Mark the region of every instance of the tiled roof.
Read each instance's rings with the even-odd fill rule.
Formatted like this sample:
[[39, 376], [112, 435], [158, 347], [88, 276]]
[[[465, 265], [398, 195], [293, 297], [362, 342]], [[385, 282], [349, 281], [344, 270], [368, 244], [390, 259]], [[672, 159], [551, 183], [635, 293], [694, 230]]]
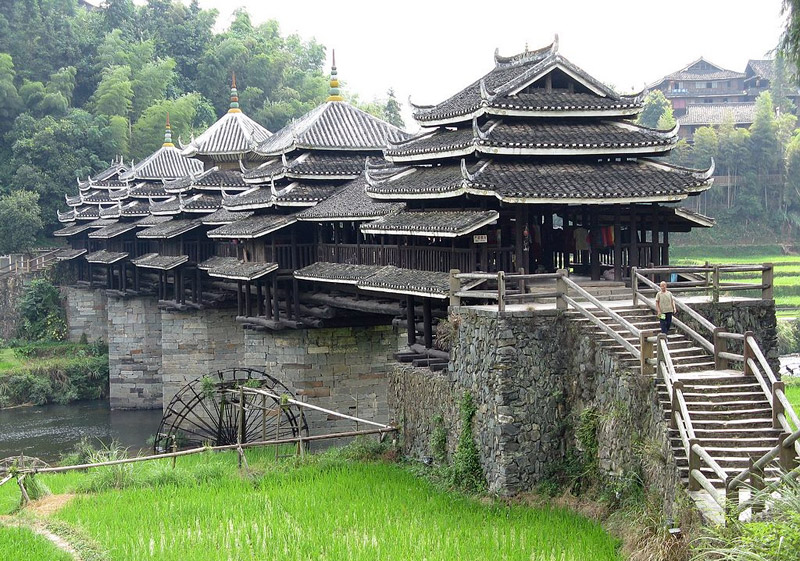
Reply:
[[220, 208], [221, 207], [222, 197], [221, 195], [203, 193], [192, 197], [184, 198], [182, 206], [182, 211], [193, 213], [208, 213]]
[[381, 217], [404, 208], [404, 203], [387, 203], [374, 200], [365, 194], [366, 180], [363, 174], [362, 176], [344, 185], [334, 194], [312, 207], [304, 210], [298, 215], [299, 220], [306, 221], [368, 220]]
[[710, 187], [712, 169], [704, 172], [676, 167], [643, 159], [630, 159], [619, 161], [601, 161], [547, 162], [482, 160], [472, 167], [451, 165], [436, 167], [398, 168], [395, 176], [374, 181], [370, 176], [367, 191], [368, 195], [381, 199], [443, 198], [469, 194], [495, 197], [505, 202], [524, 203], [559, 202], [568, 203], [600, 204], [612, 201], [664, 201], [679, 200]]
[[84, 206], [84, 207], [76, 209], [76, 220], [93, 220], [99, 218], [99, 207], [95, 206]]
[[254, 216], [219, 227], [208, 232], [208, 238], [242, 238], [246, 239], [257, 238], [275, 231], [292, 224], [297, 221], [297, 215], [261, 215]]
[[62, 248], [56, 253], [55, 258], [58, 261], [68, 261], [76, 258], [86, 253], [87, 253], [87, 249], [82, 248], [80, 249]]
[[237, 260], [233, 260], [236, 262], [228, 261], [220, 263], [207, 269], [209, 276], [236, 280], [251, 281], [262, 277], [278, 269], [278, 263], [241, 262]]
[[122, 260], [130, 255], [126, 252], [112, 252], [104, 250], [101, 250], [96, 252], [90, 253], [85, 256], [86, 261], [90, 263], [110, 265]]
[[137, 228], [137, 224], [132, 222], [120, 222], [115, 224], [98, 229], [90, 233], [88, 237], [92, 239], [108, 239], [116, 237], [133, 230]]
[[231, 257], [213, 256], [197, 264], [197, 267], [202, 270], [208, 270], [217, 267], [225, 265], [230, 265], [238, 263], [240, 261], [235, 257]]
[[304, 280], [330, 282], [355, 285], [361, 280], [377, 272], [380, 266], [368, 265], [355, 265], [339, 263], [317, 262], [292, 273], [296, 279]]
[[311, 178], [320, 177], [350, 179], [357, 177], [364, 170], [364, 160], [365, 156], [357, 154], [341, 154], [313, 151], [304, 153], [290, 161], [286, 173], [287, 177], [296, 178]]
[[85, 196], [81, 196], [84, 203], [96, 204], [103, 203], [108, 203], [112, 202], [108, 191], [95, 191]]
[[147, 216], [150, 212], [150, 204], [147, 202], [139, 200], [134, 200], [122, 206], [120, 215], [130, 217]]
[[188, 255], [170, 256], [164, 256], [157, 253], [151, 253], [132, 260], [131, 261], [134, 265], [141, 268], [146, 268], [162, 270], [170, 270], [188, 262]]
[[336, 190], [335, 186], [328, 184], [319, 184], [308, 182], [294, 182], [289, 185], [279, 190], [275, 199], [274, 206], [312, 206], [330, 196]]
[[686, 114], [678, 117], [678, 123], [683, 126], [721, 125], [727, 119], [732, 117], [734, 124], [747, 125], [754, 123], [755, 113], [755, 102], [744, 103], [706, 104], [702, 104], [688, 105]]
[[251, 210], [267, 208], [273, 205], [273, 197], [270, 188], [266, 187], [258, 187], [237, 195], [223, 197], [222, 206], [226, 209], [234, 211], [245, 210]]
[[384, 155], [391, 161], [427, 160], [437, 156], [444, 157], [465, 156], [476, 152], [486, 154], [520, 154], [543, 155], [586, 153], [594, 155], [613, 155], [627, 153], [663, 152], [670, 149], [677, 141], [677, 131], [658, 131], [620, 121], [596, 121], [586, 122], [564, 119], [560, 121], [529, 120], [524, 122], [506, 122], [502, 120], [491, 120], [482, 126], [465, 127], [454, 130], [441, 127], [432, 132], [426, 131], [414, 139], [388, 146]]
[[135, 198], [164, 197], [168, 197], [171, 195], [166, 192], [163, 183], [157, 183], [143, 182], [132, 188], [131, 188], [129, 196]]
[[157, 216], [150, 214], [139, 220], [134, 223], [138, 226], [145, 227], [150, 227], [168, 222], [172, 220], [172, 217], [168, 216]]
[[212, 167], [212, 170], [204, 174], [195, 180], [194, 184], [196, 188], [207, 189], [221, 188], [228, 189], [245, 189], [250, 187], [244, 182], [241, 171], [229, 170], [220, 170]]
[[449, 273], [442, 273], [404, 269], [392, 266], [364, 265], [354, 265], [335, 263], [318, 262], [294, 272], [295, 279], [304, 280], [355, 285], [362, 290], [440, 298], [447, 298], [449, 291]]
[[199, 220], [177, 220], [173, 219], [137, 232], [137, 237], [141, 239], [167, 239], [179, 236], [203, 225]]
[[171, 216], [179, 214], [181, 211], [181, 202], [178, 196], [174, 196], [163, 201], [153, 202], [150, 206], [150, 211], [153, 215], [162, 216]]
[[57, 237], [68, 237], [85, 231], [93, 227], [90, 222], [84, 222], [71, 225], [60, 229], [53, 232], [53, 235]]
[[[595, 79], [556, 52], [558, 47], [557, 41], [551, 45], [542, 49], [522, 53], [513, 57], [500, 57], [495, 54], [495, 67], [485, 75], [457, 93], [439, 104], [431, 106], [415, 106], [414, 118], [423, 125], [465, 121], [475, 115], [484, 114], [484, 108], [489, 106], [495, 101], [514, 96], [529, 84], [536, 81], [555, 69], [559, 69], [572, 75], [585, 88], [600, 98], [608, 98], [619, 102], [604, 105], [603, 110], [608, 109], [607, 114], [629, 115], [638, 112], [638, 104], [629, 99], [619, 103], [620, 97], [609, 88]], [[552, 102], [546, 101], [547, 93], [537, 95], [539, 104], [556, 105], [559, 100], [563, 99], [561, 91], [555, 90]], [[627, 107], [615, 107], [620, 104]]]
[[190, 190], [194, 184], [194, 177], [191, 175], [172, 180], [164, 180], [163, 185], [165, 191], [170, 194], [177, 193], [181, 193]]
[[289, 152], [297, 148], [337, 150], [380, 150], [389, 139], [396, 140], [403, 138], [404, 134], [401, 130], [345, 102], [337, 101], [328, 101], [289, 124], [259, 145], [256, 151], [263, 155], [278, 155]]
[[707, 61], [701, 57], [680, 70], [666, 75], [659, 83], [664, 80], [725, 80], [745, 77], [744, 73], [728, 70]]
[[201, 222], [205, 225], [213, 225], [218, 226], [227, 224], [247, 218], [253, 215], [253, 211], [233, 212], [223, 208], [221, 208], [216, 211], [201, 218]]
[[171, 146], [163, 146], [155, 152], [138, 163], [130, 170], [120, 175], [120, 179], [141, 179], [148, 180], [177, 179], [192, 174], [201, 174], [204, 166], [200, 160], [183, 157], [179, 149]]
[[80, 206], [83, 202], [83, 195], [79, 194], [75, 196], [65, 196], [66, 204], [69, 206]]
[[499, 213], [493, 210], [426, 210], [422, 211], [402, 211], [362, 225], [360, 230], [366, 234], [384, 234], [426, 236], [457, 237], [468, 234], [498, 219]]
[[263, 183], [263, 180], [272, 178], [274, 181], [284, 177], [285, 167], [282, 158], [272, 158], [254, 168], [244, 171], [242, 176], [244, 181], [248, 183]]
[[79, 184], [79, 191], [86, 191], [91, 189], [110, 190], [120, 190], [129, 187], [129, 181], [107, 180], [98, 181], [90, 180]]
[[117, 176], [121, 173], [124, 173], [129, 168], [120, 160], [114, 160], [109, 167], [92, 176], [85, 181], [78, 181], [79, 186], [86, 186], [87, 188], [91, 184], [105, 181]]
[[77, 213], [76, 213], [75, 209], [71, 209], [65, 212], [57, 211], [57, 215], [59, 222], [66, 223], [75, 222], [76, 218]]
[[240, 156], [251, 153], [258, 144], [267, 140], [271, 137], [272, 133], [262, 126], [241, 112], [228, 112], [206, 130], [203, 134], [192, 140], [190, 144], [184, 147], [182, 153], [185, 157], [198, 155], [209, 156], [217, 160], [235, 160]]
[[115, 218], [119, 218], [121, 215], [121, 209], [119, 205], [114, 205], [109, 207], [103, 208], [105, 207], [100, 207], [99, 212], [99, 218], [106, 218], [110, 219]]
[[392, 266], [385, 266], [378, 269], [376, 273], [361, 280], [357, 284], [358, 288], [369, 291], [387, 292], [395, 294], [403, 294], [443, 299], [449, 297], [449, 273], [433, 272], [399, 268]]
[[752, 72], [754, 76], [758, 76], [762, 78], [770, 81], [774, 79], [775, 71], [775, 61], [771, 59], [765, 59], [761, 60], [755, 59], [750, 59], [747, 64], [746, 69], [749, 68]]
[[523, 92], [513, 95], [495, 97], [488, 101], [487, 114], [501, 115], [506, 112], [521, 111], [529, 112], [554, 113], [568, 111], [572, 113], [610, 111], [641, 109], [644, 104], [642, 96], [621, 96], [617, 99], [606, 97], [600, 97], [594, 94], [558, 89], [547, 91], [541, 90], [537, 91]]

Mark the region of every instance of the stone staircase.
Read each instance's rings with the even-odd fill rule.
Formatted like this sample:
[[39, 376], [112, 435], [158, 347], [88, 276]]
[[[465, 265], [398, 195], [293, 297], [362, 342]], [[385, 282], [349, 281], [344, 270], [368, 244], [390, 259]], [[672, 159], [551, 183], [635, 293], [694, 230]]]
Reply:
[[[673, 326], [668, 339], [668, 346], [678, 380], [683, 383], [683, 392], [692, 425], [698, 442], [727, 474], [736, 475], [748, 467], [750, 458], [760, 458], [777, 444], [781, 430], [773, 428], [771, 405], [755, 378], [734, 370], [715, 370], [714, 356], [696, 342]], [[605, 351], [615, 355], [621, 366], [634, 370], [640, 369], [639, 360], [613, 338], [576, 311], [568, 311], [565, 315], [594, 335]], [[636, 306], [609, 301], [609, 308], [643, 331], [659, 330], [659, 323], [653, 311], [644, 305]], [[689, 460], [678, 430], [670, 428], [669, 436], [677, 467], [684, 484], [689, 487]], [[705, 490], [690, 493], [697, 505], [707, 518], [719, 523], [724, 520], [721, 510]], [[671, 401], [662, 377], [654, 377], [665, 420], [669, 423], [672, 416]], [[598, 318], [607, 318], [606, 324], [638, 349], [641, 343], [605, 312], [592, 309]], [[702, 461], [700, 470], [721, 494], [725, 495], [725, 482]], [[778, 469], [768, 467], [765, 471], [766, 480], [777, 479]]]

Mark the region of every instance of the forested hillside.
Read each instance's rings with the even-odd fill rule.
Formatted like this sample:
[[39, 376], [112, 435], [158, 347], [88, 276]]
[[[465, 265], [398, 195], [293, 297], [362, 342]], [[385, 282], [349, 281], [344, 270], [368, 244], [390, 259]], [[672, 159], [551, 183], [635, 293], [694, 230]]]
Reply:
[[[194, 0], [187, 6], [176, 0], [151, 0], [139, 7], [130, 0], [106, 0], [101, 10], [79, 5], [78, 0], [0, 0], [0, 196], [0, 254], [18, 249], [31, 234], [18, 226], [31, 224], [30, 231], [36, 231], [35, 209], [37, 193], [45, 233], [57, 228], [56, 209], [64, 206], [64, 194], [75, 191], [75, 179], [100, 170], [118, 154], [127, 161], [140, 159], [161, 146], [167, 111], [175, 138], [187, 142], [192, 135], [200, 133], [228, 109], [231, 75], [235, 71], [241, 105], [248, 115], [273, 131], [322, 102], [327, 95], [326, 48], [314, 40], [282, 33], [276, 20], [255, 25], [244, 9], [237, 12], [228, 30], [215, 34], [216, 10], [202, 10]], [[389, 99], [364, 107], [388, 119], [399, 120], [399, 109], [390, 92]]]

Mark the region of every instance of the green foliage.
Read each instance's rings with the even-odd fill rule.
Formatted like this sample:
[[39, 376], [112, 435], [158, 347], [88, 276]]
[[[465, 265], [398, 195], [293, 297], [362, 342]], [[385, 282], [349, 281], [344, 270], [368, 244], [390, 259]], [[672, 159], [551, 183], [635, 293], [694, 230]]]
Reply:
[[597, 410], [592, 407], [587, 407], [581, 411], [576, 429], [576, 437], [583, 453], [587, 469], [596, 469], [598, 461], [598, 432], [600, 420], [600, 416]]
[[800, 352], [800, 322], [796, 319], [788, 321], [781, 321], [777, 323], [778, 348], [780, 355], [787, 354], [796, 353]]
[[59, 549], [46, 538], [35, 533], [30, 529], [23, 527], [0, 525], [0, 549], [6, 559], [24, 559], [28, 561], [70, 561], [74, 558], [68, 553]]
[[155, 103], [146, 109], [132, 128], [131, 143], [134, 157], [143, 158], [156, 150], [164, 143], [164, 132], [167, 112], [169, 115], [173, 139], [183, 138], [186, 142], [194, 134], [198, 134], [212, 123], [208, 120], [215, 118], [211, 104], [199, 94], [193, 93], [170, 100], [163, 100]]
[[651, 128], [658, 128], [659, 121], [667, 112], [671, 115], [671, 104], [660, 90], [651, 90], [644, 99], [644, 107], [637, 120], [637, 124]]
[[24, 191], [15, 191], [7, 195], [0, 197], [0, 254], [4, 254], [27, 251], [33, 247], [38, 235], [42, 232], [43, 225], [39, 203], [39, 193]]
[[30, 499], [33, 500], [37, 500], [42, 498], [51, 494], [50, 490], [41, 480], [37, 475], [29, 474], [24, 478], [23, 484]]
[[442, 415], [436, 415], [432, 420], [432, 430], [430, 444], [431, 453], [434, 459], [440, 462], [444, 462], [447, 458], [447, 432], [444, 425], [444, 420]]
[[461, 491], [472, 493], [483, 491], [486, 487], [486, 482], [480, 462], [479, 452], [473, 436], [473, 421], [477, 408], [470, 393], [465, 392], [460, 403], [460, 410], [461, 430], [456, 450], [453, 456], [450, 468], [450, 484]]
[[30, 341], [40, 341], [45, 340], [58, 341], [63, 339], [66, 334], [66, 324], [64, 310], [62, 306], [60, 293], [56, 287], [46, 279], [34, 279], [25, 289], [19, 303], [20, 323], [19, 336]]

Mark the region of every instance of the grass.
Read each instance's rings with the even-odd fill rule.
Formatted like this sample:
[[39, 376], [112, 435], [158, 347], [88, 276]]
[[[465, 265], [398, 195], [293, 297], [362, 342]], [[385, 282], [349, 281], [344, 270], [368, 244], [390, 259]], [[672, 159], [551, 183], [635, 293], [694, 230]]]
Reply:
[[72, 561], [72, 556], [65, 552], [60, 550], [48, 540], [27, 528], [22, 527], [4, 526], [0, 522], [0, 551], [3, 559], [13, 560], [18, 559], [24, 559], [28, 561]]
[[[265, 558], [353, 560], [368, 559], [424, 559], [428, 560], [541, 559], [601, 561], [619, 559], [619, 543], [594, 522], [565, 509], [527, 506], [490, 499], [481, 500], [445, 491], [416, 476], [399, 464], [345, 460], [335, 452], [294, 460], [275, 461], [272, 451], [250, 451], [247, 455], [252, 473], [248, 477], [237, 474], [235, 454], [208, 454], [180, 459], [174, 470], [167, 460], [136, 465], [122, 489], [107, 488], [79, 495], [53, 516], [98, 543], [115, 560], [154, 558], [161, 560], [216, 560]], [[55, 492], [96, 488], [97, 479], [116, 479], [96, 470], [41, 478]], [[0, 505], [11, 505], [9, 485], [0, 488]]]
[[0, 351], [0, 373], [11, 371], [19, 368], [23, 366], [23, 362], [19, 359], [11, 348], [2, 348]]

